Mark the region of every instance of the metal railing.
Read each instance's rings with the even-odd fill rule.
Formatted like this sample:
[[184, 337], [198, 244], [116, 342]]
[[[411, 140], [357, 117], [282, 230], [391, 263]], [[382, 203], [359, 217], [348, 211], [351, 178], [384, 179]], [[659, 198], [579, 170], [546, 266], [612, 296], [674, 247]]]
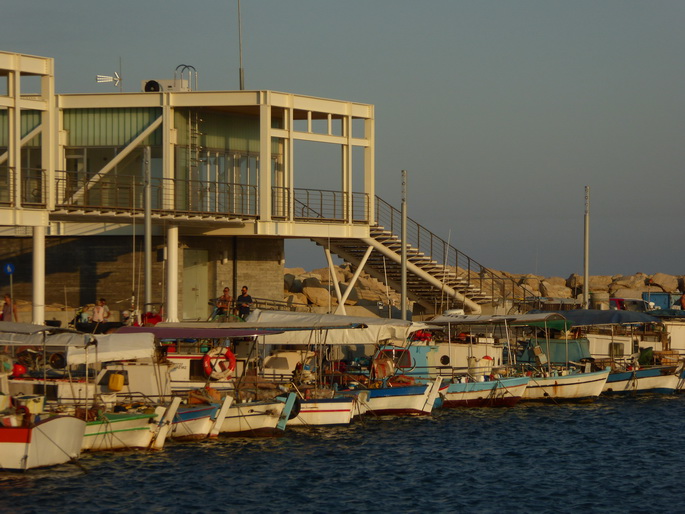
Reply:
[[[347, 201], [349, 193], [341, 191], [294, 188], [293, 193], [294, 200], [293, 207], [293, 219], [298, 221], [337, 222], [346, 222], [349, 216], [347, 215], [349, 207]], [[291, 195], [289, 188], [277, 187], [272, 187], [272, 218], [277, 219], [288, 219]], [[356, 223], [369, 223], [369, 210], [368, 193], [352, 193], [352, 211], [351, 222]]]
[[[453, 272], [457, 278], [467, 287], [473, 286], [491, 297], [493, 304], [497, 299], [503, 303], [508, 301], [515, 305], [526, 303], [526, 290], [519, 286], [514, 279], [501, 276], [476, 261], [454, 247], [412, 219], [407, 217], [407, 244], [438, 264]], [[380, 198], [376, 197], [375, 209], [376, 217], [376, 224], [401, 240], [401, 226], [402, 220], [401, 211], [395, 208]]]
[[[152, 211], [179, 214], [191, 214], [236, 217], [257, 217], [257, 187], [250, 185], [193, 180], [167, 179], [151, 179], [151, 207]], [[81, 208], [127, 212], [144, 210], [144, 183], [140, 177], [122, 176], [95, 173], [58, 171], [56, 177], [57, 207], [66, 209]]]
[[[152, 211], [177, 214], [190, 214], [250, 218], [258, 217], [259, 186], [213, 181], [174, 179], [151, 179]], [[144, 210], [144, 181], [137, 176], [68, 171], [57, 171], [56, 176], [57, 207], [67, 209], [82, 208], [125, 212]], [[272, 218], [289, 220], [292, 204], [293, 220], [343, 222], [347, 220], [349, 194], [339, 191], [304, 189], [294, 189], [292, 195], [290, 188], [272, 187]], [[364, 193], [352, 193], [352, 223], [369, 223], [369, 206], [368, 195]]]
[[[45, 170], [37, 168], [22, 168], [19, 184], [21, 193], [20, 200], [21, 205], [25, 207], [40, 208], [46, 207], [47, 203], [47, 186], [45, 178]], [[14, 168], [7, 166], [0, 166], [0, 205], [12, 207], [16, 207], [16, 191], [17, 183], [14, 177]]]

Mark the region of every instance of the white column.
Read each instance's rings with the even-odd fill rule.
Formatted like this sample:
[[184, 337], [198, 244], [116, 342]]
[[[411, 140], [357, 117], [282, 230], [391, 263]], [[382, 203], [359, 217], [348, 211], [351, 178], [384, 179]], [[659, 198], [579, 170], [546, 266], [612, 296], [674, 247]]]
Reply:
[[175, 322], [179, 321], [178, 316], [178, 253], [179, 249], [178, 238], [178, 226], [172, 225], [167, 228], [167, 289], [166, 312], [166, 321]]
[[45, 227], [36, 225], [33, 229], [33, 285], [32, 298], [33, 302], [32, 315], [32, 323], [42, 325], [45, 321]]
[[271, 221], [271, 210], [272, 192], [271, 187], [272, 183], [271, 178], [271, 113], [270, 96], [266, 92], [260, 106], [260, 141], [259, 164], [259, 172], [258, 213], [261, 221]]

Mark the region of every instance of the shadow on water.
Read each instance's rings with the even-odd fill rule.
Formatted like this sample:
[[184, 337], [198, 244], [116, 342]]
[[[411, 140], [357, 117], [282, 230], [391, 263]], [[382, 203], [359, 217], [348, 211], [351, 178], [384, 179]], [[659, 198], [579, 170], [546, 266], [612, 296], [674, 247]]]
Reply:
[[444, 410], [425, 418], [372, 418], [343, 427], [305, 427], [287, 430], [285, 437], [274, 439], [222, 439], [193, 443], [170, 443], [161, 453], [133, 452], [85, 454], [78, 466], [70, 465], [18, 474], [0, 473], [0, 510], [20, 512], [124, 512], [145, 510], [155, 512], [367, 512], [372, 510], [406, 512], [631, 512], [678, 511], [681, 467], [685, 454], [680, 438], [685, 396], [602, 398], [595, 403], [554, 405], [520, 404], [513, 408]]

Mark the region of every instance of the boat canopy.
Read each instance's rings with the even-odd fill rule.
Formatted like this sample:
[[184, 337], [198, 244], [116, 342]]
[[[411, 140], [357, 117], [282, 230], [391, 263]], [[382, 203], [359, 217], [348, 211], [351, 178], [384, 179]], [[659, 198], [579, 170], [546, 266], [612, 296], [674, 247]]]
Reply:
[[19, 347], [44, 347], [54, 349], [66, 350], [66, 361], [69, 366], [78, 364], [149, 358], [154, 357], [154, 338], [150, 333], [130, 334], [87, 334], [61, 328], [23, 323], [0, 322], [0, 345]]
[[575, 310], [563, 311], [563, 316], [572, 322], [573, 326], [607, 325], [626, 324], [660, 323], [660, 319], [645, 313], [632, 311], [618, 310], [577, 309]]
[[[333, 345], [374, 345], [381, 341], [390, 339], [405, 341], [411, 333], [428, 328], [428, 324], [394, 319], [377, 318], [283, 311], [270, 311], [255, 309], [247, 319], [245, 324], [274, 325], [284, 327], [292, 327], [292, 330], [276, 335], [265, 335], [265, 344], [308, 344], [313, 342], [313, 337], [325, 337], [325, 341], [315, 341]], [[325, 331], [325, 335], [320, 334]]]
[[543, 313], [536, 313], [505, 315], [483, 315], [445, 314], [439, 315], [430, 320], [429, 323], [437, 325], [456, 324], [470, 324], [474, 325], [495, 324], [502, 324], [506, 323], [510, 324], [523, 325], [556, 321], [562, 321], [565, 319], [563, 315], [555, 312], [547, 312]]
[[97, 362], [104, 362], [153, 358], [155, 351], [154, 337], [151, 333], [125, 334], [113, 333], [111, 334], [100, 334], [92, 336], [94, 340], [94, 344], [74, 346], [69, 346], [67, 350], [67, 364], [73, 365]]
[[516, 358], [519, 363], [536, 364], [538, 357], [534, 350], [536, 347], [540, 347], [547, 356], [548, 360], [551, 364], [567, 364], [569, 361], [574, 362], [580, 362], [584, 359], [588, 359], [592, 358], [589, 346], [589, 341], [586, 339], [533, 339], [528, 342], [521, 355]]
[[154, 326], [148, 327], [125, 326], [117, 330], [116, 334], [137, 334], [146, 333], [151, 334], [158, 339], [166, 340], [193, 339], [218, 339], [250, 337], [268, 334], [281, 333], [276, 329], [268, 329], [244, 328], [242, 323], [232, 323], [230, 327], [225, 327], [229, 324], [202, 324], [202, 326], [191, 326], [187, 324], [160, 323]]

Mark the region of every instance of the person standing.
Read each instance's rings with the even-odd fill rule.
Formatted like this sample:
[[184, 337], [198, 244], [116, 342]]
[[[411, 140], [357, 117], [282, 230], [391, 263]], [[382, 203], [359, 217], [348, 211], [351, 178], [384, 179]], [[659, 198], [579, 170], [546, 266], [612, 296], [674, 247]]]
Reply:
[[16, 306], [13, 301], [9, 293], [4, 295], [4, 303], [2, 311], [2, 321], [17, 322], [18, 318]]
[[246, 319], [250, 312], [251, 305], [253, 301], [252, 297], [248, 293], [248, 289], [246, 285], [241, 288], [241, 294], [236, 300], [237, 313], [240, 318], [244, 320]]
[[106, 304], [105, 298], [100, 298], [93, 309], [92, 321], [96, 323], [101, 323], [106, 322], [110, 314], [110, 310]]

